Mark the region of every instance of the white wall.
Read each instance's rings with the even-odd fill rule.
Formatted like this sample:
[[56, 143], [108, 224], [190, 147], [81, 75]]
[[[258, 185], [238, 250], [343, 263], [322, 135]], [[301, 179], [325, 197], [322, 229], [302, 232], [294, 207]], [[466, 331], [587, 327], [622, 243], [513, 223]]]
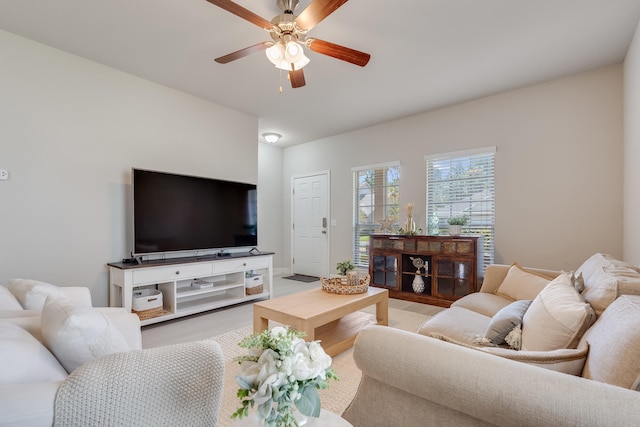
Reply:
[[625, 89], [624, 108], [624, 203], [624, 259], [637, 265], [640, 264], [640, 205], [640, 169], [637, 164], [640, 157], [640, 29], [640, 22], [624, 63], [624, 85]]
[[283, 221], [282, 217], [283, 203], [282, 199], [283, 183], [282, 167], [283, 161], [283, 152], [282, 148], [260, 142], [258, 149], [258, 167], [259, 179], [258, 183], [259, 195], [258, 205], [259, 221], [259, 248], [264, 251], [274, 252], [273, 263], [276, 274], [283, 272], [284, 260], [282, 255], [283, 247]]
[[131, 251], [130, 189], [130, 168], [135, 167], [258, 183], [257, 118], [200, 99], [5, 32], [0, 31], [0, 152], [0, 169], [10, 170], [10, 180], [0, 182], [0, 284], [13, 277], [33, 278], [62, 285], [89, 286], [95, 305], [106, 305], [108, 300], [108, 270], [105, 263], [122, 260]]
[[[561, 269], [577, 268], [584, 259], [598, 251], [622, 256], [622, 66], [618, 65], [418, 115], [285, 149], [284, 158], [285, 194], [289, 194], [290, 176], [318, 170], [331, 170], [331, 216], [338, 224], [331, 228], [331, 270], [337, 262], [351, 257], [352, 223], [352, 167], [396, 160], [401, 162], [401, 205], [414, 201], [416, 221], [425, 229], [425, 155], [496, 145], [496, 262], [509, 263], [517, 261], [525, 265]], [[290, 200], [285, 198], [284, 214], [290, 222]], [[285, 259], [291, 259], [290, 247], [285, 243]], [[285, 242], [289, 239], [289, 229], [285, 228]]]

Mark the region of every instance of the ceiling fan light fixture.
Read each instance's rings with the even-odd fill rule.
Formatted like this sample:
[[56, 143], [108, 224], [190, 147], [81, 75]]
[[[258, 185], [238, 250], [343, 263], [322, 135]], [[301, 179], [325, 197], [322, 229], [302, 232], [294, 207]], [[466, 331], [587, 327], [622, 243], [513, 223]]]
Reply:
[[281, 135], [277, 133], [271, 132], [267, 132], [269, 133], [263, 133], [262, 135], [266, 142], [270, 143], [271, 144], [276, 143], [281, 137]]
[[284, 56], [287, 63], [287, 71], [300, 70], [305, 66], [311, 61], [306, 56], [303, 51], [302, 46], [297, 42], [293, 41], [289, 41], [286, 45]]

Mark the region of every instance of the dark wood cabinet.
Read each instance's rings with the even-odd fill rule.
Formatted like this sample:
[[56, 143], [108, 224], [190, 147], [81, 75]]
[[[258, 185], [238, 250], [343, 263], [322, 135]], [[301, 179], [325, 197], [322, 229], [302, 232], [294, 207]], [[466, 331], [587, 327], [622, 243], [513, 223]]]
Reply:
[[448, 307], [458, 298], [477, 291], [481, 285], [484, 271], [483, 260], [483, 236], [407, 236], [375, 234], [370, 236], [369, 258], [369, 270], [372, 286], [388, 288], [390, 297]]

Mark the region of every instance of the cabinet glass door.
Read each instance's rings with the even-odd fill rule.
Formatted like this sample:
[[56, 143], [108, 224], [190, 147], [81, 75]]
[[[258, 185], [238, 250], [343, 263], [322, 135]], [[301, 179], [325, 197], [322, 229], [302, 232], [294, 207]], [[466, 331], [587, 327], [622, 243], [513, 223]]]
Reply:
[[373, 255], [373, 284], [395, 288], [397, 283], [397, 256], [381, 255]]
[[473, 291], [472, 286], [472, 267], [471, 262], [467, 261], [448, 260], [438, 260], [437, 265], [438, 270], [437, 291], [438, 295], [445, 297], [456, 297], [463, 296]]

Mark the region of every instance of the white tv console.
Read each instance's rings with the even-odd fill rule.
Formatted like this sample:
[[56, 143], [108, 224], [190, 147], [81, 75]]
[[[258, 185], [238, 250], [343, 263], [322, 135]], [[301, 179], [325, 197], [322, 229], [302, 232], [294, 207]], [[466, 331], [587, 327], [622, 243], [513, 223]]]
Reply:
[[[155, 288], [163, 293], [163, 314], [158, 316], [140, 321], [143, 326], [251, 300], [273, 297], [273, 253], [265, 253], [253, 254], [246, 252], [222, 256], [196, 257], [145, 261], [141, 264], [131, 263], [109, 263], [110, 283], [109, 295], [111, 307], [122, 307], [131, 312], [134, 289]], [[262, 275], [263, 293], [248, 294], [245, 285], [247, 273]], [[191, 286], [195, 279], [213, 284], [213, 287], [198, 288]]]

